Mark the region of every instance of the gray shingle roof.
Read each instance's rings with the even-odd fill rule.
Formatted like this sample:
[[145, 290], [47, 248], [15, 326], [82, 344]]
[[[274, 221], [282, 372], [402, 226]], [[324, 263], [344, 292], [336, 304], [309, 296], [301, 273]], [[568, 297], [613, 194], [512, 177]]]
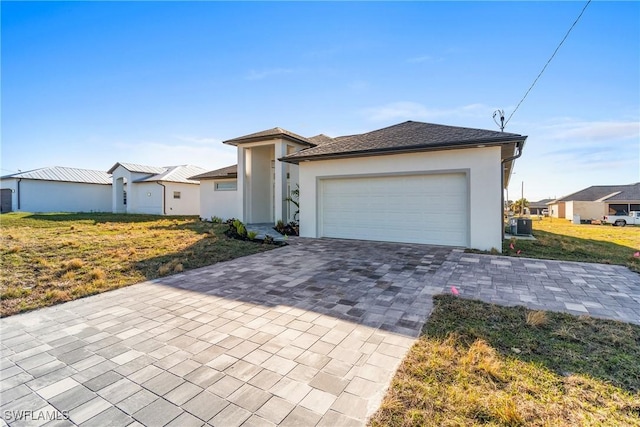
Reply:
[[530, 208], [546, 208], [548, 203], [553, 201], [553, 199], [541, 199], [541, 200], [534, 202], [530, 202], [529, 207]]
[[110, 174], [103, 171], [64, 167], [56, 166], [54, 167], [47, 167], [0, 177], [0, 179], [26, 179], [50, 181], [71, 182], [97, 184], [112, 184], [112, 178]]
[[223, 141], [224, 144], [235, 145], [262, 140], [277, 138], [282, 138], [289, 139], [294, 141], [312, 146], [316, 146], [309, 139], [282, 128], [277, 127], [275, 128], [266, 130], [235, 138]]
[[336, 138], [331, 142], [327, 142], [286, 156], [282, 160], [294, 163], [307, 159], [328, 158], [350, 155], [363, 155], [386, 152], [419, 150], [462, 147], [466, 145], [501, 143], [520, 141], [524, 141], [527, 137], [518, 134], [479, 129], [468, 128], [410, 121], [366, 133]]
[[634, 183], [636, 184], [624, 185], [612, 185], [592, 186], [561, 198], [557, 201], [594, 201], [601, 200], [609, 202], [612, 201], [640, 201], [640, 183]]
[[192, 176], [204, 173], [206, 170], [197, 166], [189, 165], [181, 165], [177, 166], [172, 166], [167, 168], [164, 172], [134, 181], [137, 182], [173, 182], [178, 183], [199, 184], [199, 182], [191, 179]]
[[201, 174], [190, 177], [190, 179], [195, 180], [210, 179], [233, 178], [237, 178], [237, 165], [230, 166], [211, 171], [206, 172]]
[[326, 144], [326, 143], [335, 142], [336, 139], [333, 138], [323, 134], [321, 134], [308, 138], [311, 142], [317, 145]]
[[168, 168], [166, 167], [160, 167], [143, 165], [130, 163], [126, 163], [118, 162], [110, 169], [109, 169], [108, 173], [112, 173], [116, 170], [119, 165], [123, 167], [130, 172], [144, 173], [155, 174], [160, 174], [166, 172]]

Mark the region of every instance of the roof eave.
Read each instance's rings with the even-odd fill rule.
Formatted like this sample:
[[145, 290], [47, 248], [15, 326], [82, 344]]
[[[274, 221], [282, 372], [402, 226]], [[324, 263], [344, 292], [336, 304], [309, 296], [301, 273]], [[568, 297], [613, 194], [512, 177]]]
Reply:
[[317, 146], [317, 144], [314, 144], [308, 141], [303, 140], [284, 134], [273, 134], [275, 135], [262, 136], [234, 139], [223, 141], [224, 144], [235, 146], [250, 143], [264, 141], [268, 141], [276, 139], [287, 139], [294, 142], [311, 147]]
[[212, 176], [201, 176], [197, 175], [192, 177], [187, 178], [190, 180], [194, 180], [196, 181], [203, 180], [209, 180], [230, 179], [237, 179], [237, 173], [233, 173], [235, 174], [222, 175]]
[[283, 157], [277, 160], [289, 163], [296, 164], [307, 161], [331, 160], [335, 159], [344, 158], [364, 157], [394, 154], [399, 154], [420, 152], [437, 151], [472, 148], [483, 148], [487, 146], [499, 146], [507, 144], [520, 142], [524, 143], [527, 137], [523, 136], [518, 138], [509, 137], [504, 139], [476, 140], [450, 144], [452, 143], [438, 144], [427, 146], [392, 147], [386, 148], [380, 148], [369, 150], [363, 150], [335, 153], [322, 154], [307, 156], [299, 155], [291, 158]]

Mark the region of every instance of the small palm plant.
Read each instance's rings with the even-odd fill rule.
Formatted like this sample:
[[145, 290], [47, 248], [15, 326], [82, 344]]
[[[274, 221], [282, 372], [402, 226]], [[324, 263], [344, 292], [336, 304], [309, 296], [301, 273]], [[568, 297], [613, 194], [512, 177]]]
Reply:
[[290, 191], [290, 195], [286, 198], [284, 200], [289, 202], [293, 204], [296, 208], [297, 209], [294, 213], [293, 217], [296, 222], [298, 220], [299, 210], [299, 196], [300, 192], [298, 183], [297, 185], [296, 183], [296, 189]]

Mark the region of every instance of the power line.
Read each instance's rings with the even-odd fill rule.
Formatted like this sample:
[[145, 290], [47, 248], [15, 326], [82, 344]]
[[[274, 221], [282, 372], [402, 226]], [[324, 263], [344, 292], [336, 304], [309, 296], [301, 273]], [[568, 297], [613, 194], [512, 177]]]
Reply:
[[553, 59], [560, 48], [569, 35], [572, 30], [578, 22], [588, 6], [592, 0], [588, 0], [584, 7], [563, 38], [553, 53], [540, 72], [522, 98], [517, 105], [514, 110], [504, 124], [504, 127], [508, 123], [535, 85], [546, 69], [549, 64]]

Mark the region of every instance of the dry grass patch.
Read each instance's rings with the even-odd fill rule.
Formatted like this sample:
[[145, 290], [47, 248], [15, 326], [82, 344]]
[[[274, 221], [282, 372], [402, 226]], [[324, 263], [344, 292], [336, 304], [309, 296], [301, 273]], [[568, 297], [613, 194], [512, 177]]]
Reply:
[[546, 312], [542, 311], [529, 311], [526, 315], [526, 321], [527, 325], [534, 326], [534, 327], [541, 326], [547, 323], [547, 319]]
[[65, 271], [81, 269], [85, 264], [86, 263], [84, 261], [78, 258], [75, 258], [68, 261], [64, 262], [63, 262], [62, 266]]
[[[370, 420], [371, 426], [449, 426], [470, 425], [543, 426], [640, 426], [640, 326], [548, 312], [545, 321], [532, 328], [526, 321], [530, 312], [522, 307], [502, 307], [446, 296], [435, 298], [435, 308], [418, 341], [410, 351], [397, 373], [379, 411]], [[572, 337], [562, 337], [554, 333], [558, 328], [573, 331]]]
[[11, 213], [1, 215], [0, 232], [0, 251], [0, 289], [1, 307], [0, 314], [4, 316], [77, 298], [151, 279], [271, 249], [275, 246], [228, 239], [223, 233], [227, 226], [202, 222], [194, 217], [168, 217], [144, 215], [82, 214], [43, 214]]
[[90, 273], [90, 275], [91, 279], [96, 280], [105, 280], [107, 276], [105, 271], [100, 268], [94, 268]]

